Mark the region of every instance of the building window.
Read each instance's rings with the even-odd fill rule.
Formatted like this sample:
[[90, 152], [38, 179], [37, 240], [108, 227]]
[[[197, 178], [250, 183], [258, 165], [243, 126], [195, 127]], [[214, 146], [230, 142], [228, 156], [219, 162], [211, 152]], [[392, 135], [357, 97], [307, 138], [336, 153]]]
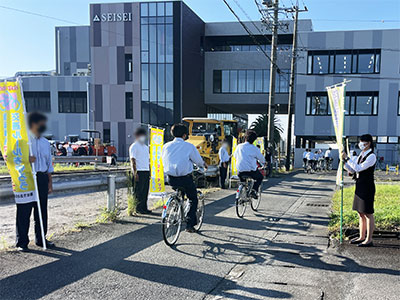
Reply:
[[399, 142], [399, 137], [395, 136], [389, 136], [388, 139], [388, 143], [394, 144], [398, 144]]
[[[270, 70], [249, 70], [213, 70], [213, 93], [229, 93], [233, 94], [240, 93], [252, 94], [257, 93], [268, 93], [269, 89]], [[288, 93], [289, 89], [289, 70], [281, 70], [281, 73], [276, 75], [276, 93]]]
[[[379, 99], [378, 92], [347, 92], [345, 102], [345, 115], [356, 115], [360, 116], [365, 115], [377, 115], [378, 111]], [[306, 96], [306, 115], [331, 115], [327, 94], [326, 92], [308, 92]]]
[[103, 142], [106, 143], [110, 143], [111, 141], [111, 136], [110, 129], [103, 129]]
[[50, 92], [24, 92], [24, 98], [27, 112], [37, 111], [46, 112], [51, 112], [51, 109]]
[[126, 106], [125, 104], [126, 112], [126, 119], [133, 119], [133, 93], [131, 92], [127, 92], [125, 96], [125, 100]]
[[173, 87], [174, 83], [173, 60], [173, 7], [172, 3], [158, 2], [160, 3], [141, 3], [141, 108], [141, 119], [143, 123], [148, 123], [162, 126], [168, 123], [173, 123], [173, 102], [174, 98]]
[[309, 74], [346, 74], [351, 73], [355, 74], [374, 73], [380, 73], [380, 49], [367, 50], [346, 50], [324, 51], [309, 51], [307, 63], [308, 63], [307, 72]]
[[[271, 45], [262, 44], [258, 45], [257, 44], [243, 45], [235, 45], [229, 42], [226, 42], [222, 45], [211, 45], [214, 43], [211, 43], [207, 46], [206, 51], [209, 52], [221, 52], [219, 51], [226, 52], [260, 52], [263, 50], [267, 52], [267, 53], [271, 52]], [[278, 52], [289, 51], [291, 50], [292, 45], [288, 44], [282, 44], [277, 46], [277, 50]]]
[[125, 54], [125, 81], [132, 81], [133, 79], [133, 67], [132, 54]]
[[58, 95], [59, 109], [59, 113], [87, 113], [87, 96], [86, 92], [59, 92]]
[[327, 94], [325, 93], [309, 93], [307, 94], [306, 103], [306, 114], [309, 115], [326, 115], [330, 114], [330, 110], [328, 100]]

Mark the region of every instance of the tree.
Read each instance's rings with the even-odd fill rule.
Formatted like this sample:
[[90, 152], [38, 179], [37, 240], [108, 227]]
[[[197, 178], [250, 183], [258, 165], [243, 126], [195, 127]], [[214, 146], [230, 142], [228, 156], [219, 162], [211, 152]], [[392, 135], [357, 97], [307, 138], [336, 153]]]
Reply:
[[[255, 121], [251, 124], [250, 129], [254, 130], [257, 134], [260, 138], [261, 137], [267, 136], [268, 128], [268, 118], [267, 114], [263, 114], [259, 116], [258, 116]], [[273, 145], [275, 149], [281, 140], [281, 135], [283, 132], [283, 130], [277, 118], [275, 118], [274, 121], [274, 138]]]

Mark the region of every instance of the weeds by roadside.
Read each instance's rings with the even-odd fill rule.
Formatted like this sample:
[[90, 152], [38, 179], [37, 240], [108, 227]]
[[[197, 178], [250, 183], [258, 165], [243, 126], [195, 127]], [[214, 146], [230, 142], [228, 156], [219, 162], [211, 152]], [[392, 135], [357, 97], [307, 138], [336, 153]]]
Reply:
[[104, 207], [102, 212], [98, 218], [97, 217], [96, 223], [101, 224], [111, 223], [115, 222], [119, 219], [121, 212], [120, 208], [118, 207], [112, 210], [109, 210], [105, 207]]

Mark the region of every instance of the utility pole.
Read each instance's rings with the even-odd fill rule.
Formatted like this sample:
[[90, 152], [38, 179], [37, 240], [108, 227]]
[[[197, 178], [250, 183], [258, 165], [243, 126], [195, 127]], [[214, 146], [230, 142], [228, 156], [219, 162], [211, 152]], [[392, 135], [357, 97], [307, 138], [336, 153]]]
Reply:
[[279, 0], [274, 0], [273, 4], [271, 3], [273, 0], [271, 1], [266, 1], [262, 2], [267, 6], [267, 9], [272, 7], [273, 11], [272, 37], [271, 48], [271, 53], [270, 76], [269, 94], [268, 111], [268, 125], [267, 144], [270, 150], [271, 156], [273, 159], [274, 155], [274, 149], [273, 145], [274, 137], [274, 127], [275, 105], [275, 87], [276, 79], [277, 63], [276, 65], [277, 57], [277, 50], [278, 30], [278, 26]]
[[292, 139], [292, 118], [293, 110], [295, 81], [296, 69], [297, 44], [298, 17], [298, 12], [304, 12], [308, 11], [307, 7], [301, 10], [296, 5], [292, 8], [285, 11], [290, 13], [294, 13], [293, 39], [292, 50], [291, 68], [291, 72], [289, 88], [288, 111], [288, 125], [287, 132], [286, 155], [286, 162], [285, 167], [288, 172], [290, 168], [291, 157]]

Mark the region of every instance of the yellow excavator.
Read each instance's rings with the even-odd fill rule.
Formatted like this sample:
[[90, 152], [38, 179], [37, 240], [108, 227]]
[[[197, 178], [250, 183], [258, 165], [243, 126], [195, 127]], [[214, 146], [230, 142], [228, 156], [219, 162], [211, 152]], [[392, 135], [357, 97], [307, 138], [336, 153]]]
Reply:
[[194, 117], [193, 118], [187, 117], [183, 119], [183, 123], [187, 125], [189, 130], [189, 137], [187, 141], [195, 146], [198, 150], [206, 163], [210, 166], [218, 166], [219, 160], [218, 152], [224, 139], [227, 138], [231, 146], [233, 136], [237, 137], [237, 121], [233, 120], [218, 120], [206, 118]]

